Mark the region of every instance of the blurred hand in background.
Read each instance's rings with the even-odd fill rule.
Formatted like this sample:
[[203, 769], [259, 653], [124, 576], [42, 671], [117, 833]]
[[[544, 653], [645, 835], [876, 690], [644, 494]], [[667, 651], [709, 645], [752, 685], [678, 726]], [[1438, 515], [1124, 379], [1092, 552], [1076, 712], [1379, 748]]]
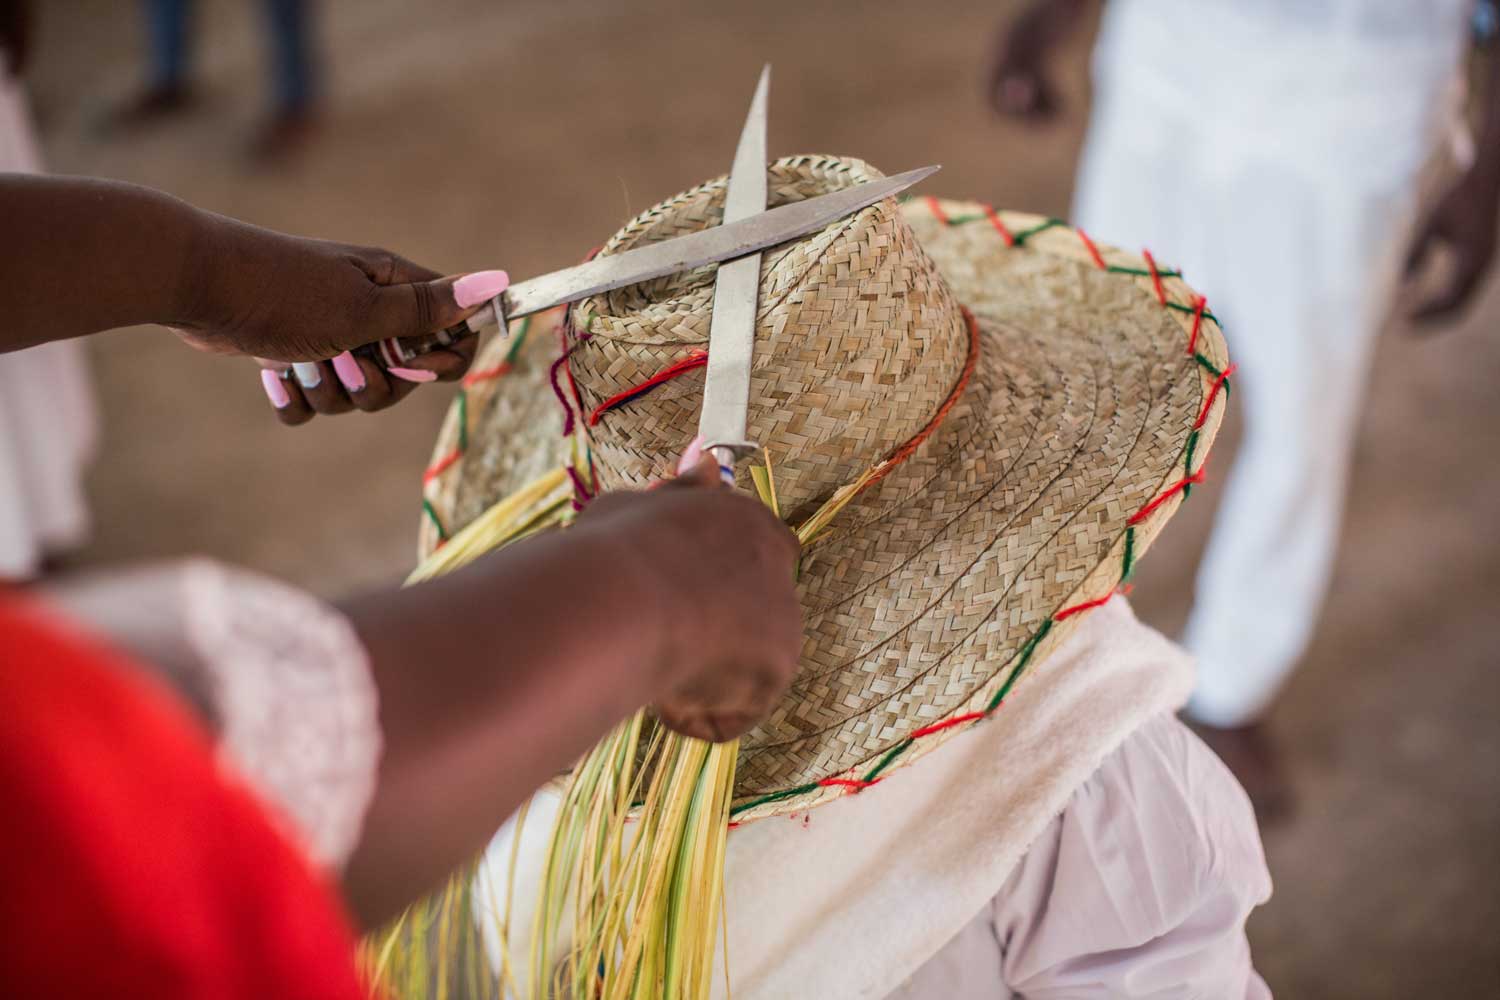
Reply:
[[995, 37], [986, 76], [987, 99], [998, 115], [1043, 123], [1055, 117], [1062, 106], [1048, 66], [1052, 52], [1084, 10], [1084, 0], [1036, 0], [1022, 11], [1014, 20], [1003, 22]]

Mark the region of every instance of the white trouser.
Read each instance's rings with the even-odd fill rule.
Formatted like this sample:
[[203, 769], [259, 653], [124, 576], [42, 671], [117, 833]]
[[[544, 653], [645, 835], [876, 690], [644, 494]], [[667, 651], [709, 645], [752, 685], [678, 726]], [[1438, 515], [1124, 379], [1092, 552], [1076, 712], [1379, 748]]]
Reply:
[[[1202, 567], [1184, 642], [1200, 661], [1200, 680], [1188, 711], [1204, 723], [1227, 727], [1254, 721], [1274, 697], [1309, 642], [1329, 582], [1372, 345], [1389, 303], [1414, 212], [1417, 168], [1431, 147], [1433, 130], [1414, 112], [1409, 129], [1387, 122], [1381, 140], [1388, 163], [1339, 166], [1371, 138], [1346, 118], [1327, 122], [1325, 135], [1307, 133], [1318, 121], [1304, 105], [1284, 129], [1268, 114], [1246, 127], [1201, 105], [1216, 98], [1144, 80], [1130, 51], [1103, 51], [1095, 64], [1101, 71], [1075, 198], [1074, 221], [1095, 238], [1131, 248], [1148, 247], [1162, 263], [1181, 268], [1225, 326], [1231, 358], [1240, 366], [1231, 386], [1243, 414], [1243, 443], [1231, 468], [1209, 468], [1228, 480]], [[1113, 45], [1132, 34], [1116, 25]]]
[[[33, 576], [46, 553], [82, 544], [87, 534], [89, 519], [83, 485], [84, 471], [93, 454], [96, 418], [83, 345], [77, 341], [52, 343], [0, 356], [0, 580]], [[40, 168], [22, 89], [9, 75], [0, 51], [0, 172], [33, 172]], [[4, 223], [0, 219], [0, 240], [6, 237]]]

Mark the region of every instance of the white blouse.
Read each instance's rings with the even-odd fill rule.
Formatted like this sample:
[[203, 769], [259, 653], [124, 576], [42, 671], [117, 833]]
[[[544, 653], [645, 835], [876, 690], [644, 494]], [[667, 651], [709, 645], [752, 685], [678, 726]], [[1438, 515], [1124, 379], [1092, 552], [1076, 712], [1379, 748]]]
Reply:
[[992, 900], [959, 934], [891, 996], [891, 1000], [999, 1000], [1003, 998], [1270, 998], [1268, 987], [1254, 971], [1244, 929], [1249, 912], [1270, 897], [1271, 886], [1251, 805], [1242, 789], [1218, 758], [1175, 717], [1163, 714], [1132, 734], [1074, 794], [1065, 810], [1049, 824]]

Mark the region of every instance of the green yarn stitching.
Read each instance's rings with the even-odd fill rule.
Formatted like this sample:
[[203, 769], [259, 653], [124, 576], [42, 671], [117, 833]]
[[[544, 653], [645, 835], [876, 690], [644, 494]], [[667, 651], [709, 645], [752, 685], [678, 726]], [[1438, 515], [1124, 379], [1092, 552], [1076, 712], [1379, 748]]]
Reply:
[[428, 499], [423, 498], [422, 503], [422, 508], [423, 512], [431, 522], [436, 530], [440, 541], [446, 542], [448, 538], [446, 531], [434, 507]]
[[731, 816], [760, 805], [779, 801], [816, 790], [820, 786], [816, 783], [812, 783], [772, 793], [731, 808], [729, 812]]
[[1013, 246], [1022, 246], [1031, 237], [1052, 228], [1066, 225], [1061, 219], [1050, 218], [1032, 227], [1014, 234]]
[[464, 388], [460, 388], [456, 398], [458, 426], [458, 443], [457, 448], [460, 453], [466, 453], [469, 447], [468, 428], [468, 399], [467, 392]]
[[[1109, 273], [1114, 273], [1142, 277], [1150, 277], [1151, 273], [1148, 269], [1130, 267], [1119, 265], [1108, 265], [1105, 270]], [[1159, 278], [1182, 278], [1182, 272], [1178, 270], [1163, 269], [1158, 269], [1156, 273]]]
[[987, 715], [999, 707], [1030, 661], [1033, 654], [1044, 637], [1049, 633], [1054, 620], [1049, 617], [1021, 650], [1018, 663], [1010, 675], [985, 709]]

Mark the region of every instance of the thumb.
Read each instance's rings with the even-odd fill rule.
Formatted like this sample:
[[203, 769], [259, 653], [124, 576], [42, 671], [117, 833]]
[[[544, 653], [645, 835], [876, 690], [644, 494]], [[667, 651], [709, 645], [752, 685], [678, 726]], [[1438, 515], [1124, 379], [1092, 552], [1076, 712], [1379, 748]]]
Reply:
[[492, 270], [378, 287], [374, 302], [372, 330], [376, 339], [414, 337], [438, 332], [463, 322], [509, 286], [509, 276], [504, 270]]
[[1404, 265], [1404, 276], [1409, 279], [1419, 272], [1428, 255], [1437, 232], [1437, 227], [1433, 219], [1423, 221], [1412, 239]]

